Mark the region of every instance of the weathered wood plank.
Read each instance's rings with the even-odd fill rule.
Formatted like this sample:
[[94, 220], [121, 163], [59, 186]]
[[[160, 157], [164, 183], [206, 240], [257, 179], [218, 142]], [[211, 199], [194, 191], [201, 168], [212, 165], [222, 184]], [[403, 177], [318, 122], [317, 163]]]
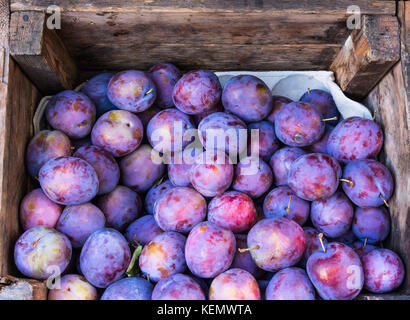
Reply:
[[36, 107], [41, 97], [40, 93], [37, 89], [23, 73], [14, 61], [10, 58], [8, 69], [8, 86], [4, 83], [0, 83], [0, 186], [0, 275], [9, 275], [15, 273], [13, 254], [14, 245], [20, 233], [18, 216], [19, 204], [22, 198], [27, 191], [27, 187], [29, 183], [29, 178], [25, 169], [24, 158], [26, 145], [33, 134], [32, 118]]
[[400, 22], [401, 28], [401, 57], [403, 72], [404, 80], [406, 85], [407, 99], [408, 104], [410, 104], [410, 3], [403, 1], [399, 1], [398, 6], [398, 17]]
[[29, 279], [21, 279], [10, 276], [0, 276], [0, 300], [47, 300], [47, 292], [46, 283], [35, 280]]
[[73, 59], [70, 56], [67, 50], [55, 31], [47, 28], [45, 13], [44, 12], [16, 12], [11, 15], [10, 28], [10, 52], [13, 57], [19, 64], [26, 74], [42, 93], [47, 94], [54, 93], [66, 89], [71, 89], [75, 86], [77, 73], [76, 66]]
[[[144, 10], [159, 11], [168, 10], [175, 11], [179, 10], [206, 11], [233, 11], [237, 12], [244, 11], [279, 11], [283, 13], [319, 13], [325, 15], [331, 13], [346, 13], [347, 6], [355, 5], [359, 6], [363, 14], [395, 14], [395, 0], [340, 0], [336, 1], [320, 0], [302, 0], [296, 1], [292, 0], [270, 1], [255, 0], [251, 1], [235, 0], [206, 0], [208, 1], [194, 0], [189, 1], [181, 0], [96, 0], [92, 1], [86, 0], [75, 1], [67, 0], [62, 0], [57, 3], [64, 11], [87, 11], [130, 12]], [[11, 0], [11, 7], [12, 11], [38, 10], [45, 10], [48, 6], [57, 4], [55, 0]]]
[[388, 247], [398, 253], [402, 258], [406, 265], [406, 278], [402, 290], [406, 293], [410, 293], [410, 178], [410, 136], [409, 132], [410, 124], [410, 107], [407, 100], [406, 91], [402, 70], [401, 61], [390, 71], [372, 91], [366, 99], [365, 104], [372, 110], [376, 110], [376, 120], [381, 126], [384, 132], [384, 145], [380, 157], [381, 161], [386, 164], [391, 171], [395, 181], [395, 190], [389, 202], [391, 218], [391, 230], [388, 242]]
[[383, 15], [379, 16], [368, 16], [366, 15], [362, 17], [362, 29], [353, 31], [346, 41], [343, 47], [330, 67], [331, 70], [335, 72], [336, 78], [343, 91], [352, 98], [360, 100], [364, 98], [376, 84], [380, 81], [383, 76], [400, 58], [400, 50], [399, 27], [398, 21], [396, 17]]

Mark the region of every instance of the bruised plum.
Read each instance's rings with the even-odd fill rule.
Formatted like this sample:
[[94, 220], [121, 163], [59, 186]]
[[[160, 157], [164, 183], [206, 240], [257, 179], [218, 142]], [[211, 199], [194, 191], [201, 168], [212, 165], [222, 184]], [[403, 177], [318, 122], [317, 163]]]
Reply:
[[169, 108], [173, 107], [172, 93], [175, 85], [182, 75], [181, 71], [177, 67], [172, 64], [168, 63], [160, 63], [151, 67], [148, 71], [148, 73], [155, 84], [157, 89], [156, 103], [159, 107], [164, 108]]
[[159, 281], [154, 288], [152, 295], [152, 300], [205, 300], [205, 296], [199, 284], [193, 279], [187, 275], [178, 273], [168, 277]]
[[164, 232], [157, 224], [153, 215], [146, 215], [131, 223], [127, 228], [124, 234], [125, 237], [129, 243], [135, 246], [148, 244], [154, 238], [160, 234]]

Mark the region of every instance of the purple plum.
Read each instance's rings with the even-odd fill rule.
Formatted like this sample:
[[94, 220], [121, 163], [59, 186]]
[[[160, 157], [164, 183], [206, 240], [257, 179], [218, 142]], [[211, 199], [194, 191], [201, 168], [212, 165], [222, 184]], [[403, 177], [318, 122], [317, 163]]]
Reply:
[[180, 152], [176, 153], [171, 159], [170, 163], [168, 165], [168, 176], [171, 183], [175, 186], [186, 187], [191, 186], [190, 179], [190, 172], [191, 168], [194, 163], [197, 156], [202, 153], [202, 149], [193, 147], [189, 147]]
[[311, 145], [306, 147], [306, 148], [309, 152], [316, 153], [320, 153], [329, 154], [328, 149], [328, 141], [330, 134], [334, 128], [335, 127], [329, 126], [331, 125], [326, 125], [325, 127], [325, 131], [321, 138], [317, 141]]
[[181, 71], [177, 67], [172, 64], [168, 63], [160, 63], [153, 66], [149, 69], [148, 73], [155, 84], [157, 89], [157, 94], [156, 103], [159, 107], [164, 108], [171, 108], [174, 104], [172, 98], [172, 93], [175, 85], [182, 75]]
[[355, 241], [351, 246], [361, 259], [362, 259], [364, 255], [373, 250], [379, 248], [376, 246], [371, 244], [365, 243], [361, 241]]
[[295, 160], [301, 156], [306, 154], [306, 151], [296, 147], [284, 147], [275, 152], [272, 156], [269, 162], [270, 166], [271, 166], [274, 178], [274, 183], [278, 186], [287, 185], [288, 174], [291, 166]]
[[258, 267], [253, 260], [249, 251], [244, 251], [242, 252], [237, 249], [243, 249], [247, 248], [247, 235], [239, 234], [235, 235], [236, 241], [236, 250], [235, 254], [234, 259], [231, 266], [233, 268], [238, 268], [247, 271], [251, 274], [257, 279], [263, 278], [261, 277], [267, 273]]
[[257, 148], [258, 156], [265, 161], [269, 161], [275, 151], [276, 152], [280, 147], [280, 141], [276, 138], [274, 126], [271, 122], [267, 121], [261, 121], [259, 122], [250, 123], [248, 126], [249, 133], [252, 130], [258, 130], [259, 138], [254, 141], [251, 139], [248, 140], [248, 154], [256, 152], [251, 148]]
[[161, 280], [156, 284], [152, 293], [152, 300], [205, 300], [205, 296], [200, 286], [194, 279], [187, 275], [178, 273]]
[[390, 217], [389, 213], [386, 208], [382, 207], [374, 207], [362, 208], [358, 207], [355, 211], [352, 227], [352, 230], [356, 237], [364, 242], [366, 238], [368, 243], [375, 243], [383, 241], [386, 239], [390, 231]]
[[125, 237], [129, 243], [135, 246], [148, 244], [151, 241], [159, 234], [163, 233], [163, 231], [157, 224], [153, 215], [146, 215], [131, 223], [127, 228], [124, 234]]
[[318, 251], [323, 250], [322, 245], [326, 246], [328, 242], [327, 242], [326, 238], [322, 236], [320, 239], [319, 233], [320, 234], [317, 230], [311, 227], [303, 227], [304, 233], [305, 233], [306, 245], [306, 249], [304, 255], [299, 263], [299, 265], [305, 268], [308, 259], [314, 252]]
[[166, 180], [158, 185], [156, 184], [149, 189], [145, 197], [144, 205], [145, 209], [145, 211], [149, 214], [153, 214], [154, 212], [154, 208], [155, 202], [163, 196], [166, 192], [175, 187], [171, 182], [170, 180]]
[[[304, 93], [300, 99], [300, 101], [308, 103], [317, 111], [322, 115], [322, 117], [327, 119], [336, 117], [339, 118], [340, 116], [339, 112], [331, 94], [328, 92], [318, 89], [314, 89], [308, 91]], [[338, 120], [333, 120], [328, 122], [329, 124], [336, 125]]]
[[59, 287], [54, 288], [49, 290], [48, 295], [48, 300], [98, 300], [98, 294], [96, 288], [86, 281], [85, 277], [75, 274], [68, 274], [61, 277]]
[[147, 280], [140, 277], [129, 277], [127, 278], [121, 279], [113, 283], [105, 289], [104, 293], [101, 297], [101, 300], [151, 300], [151, 297], [153, 289], [153, 285]]
[[270, 121], [273, 125], [275, 122], [275, 121], [277, 114], [281, 111], [284, 106], [292, 102], [294, 102], [290, 99], [282, 96], [272, 96], [272, 103], [273, 107], [271, 112], [266, 118], [266, 120]]

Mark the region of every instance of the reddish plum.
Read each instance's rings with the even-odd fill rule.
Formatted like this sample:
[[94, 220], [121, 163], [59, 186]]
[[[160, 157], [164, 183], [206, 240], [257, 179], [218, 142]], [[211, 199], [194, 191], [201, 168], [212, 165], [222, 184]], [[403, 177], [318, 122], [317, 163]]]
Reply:
[[311, 213], [311, 220], [316, 229], [323, 233], [328, 237], [335, 238], [345, 234], [350, 228], [352, 224], [354, 213], [353, 206], [347, 197], [341, 192], [337, 192], [328, 198], [317, 200], [312, 202]]
[[202, 70], [195, 70], [187, 73], [180, 78], [174, 87], [172, 95], [174, 104], [179, 110], [187, 114], [200, 114], [216, 107], [220, 99], [221, 95], [222, 89], [217, 76], [213, 72]]
[[124, 234], [125, 237], [129, 243], [135, 246], [148, 244], [151, 241], [159, 234], [163, 233], [163, 231], [157, 224], [153, 215], [146, 215], [136, 220], [128, 226]]
[[147, 193], [145, 197], [145, 201], [144, 203], [145, 207], [145, 211], [149, 214], [153, 214], [154, 212], [154, 208], [155, 202], [159, 199], [168, 191], [175, 187], [170, 181], [171, 180], [165, 180], [165, 181], [157, 185], [152, 186]]
[[101, 147], [111, 153], [115, 157], [125, 156], [135, 150], [141, 143], [144, 131], [141, 121], [135, 114], [124, 110], [113, 110], [102, 115], [97, 121], [91, 133], [92, 144]]
[[258, 284], [254, 277], [248, 272], [244, 270], [237, 268], [233, 268], [222, 273], [215, 277], [211, 284], [209, 292], [209, 300], [260, 300], [261, 296]]
[[52, 276], [60, 275], [67, 267], [71, 259], [72, 249], [69, 239], [63, 234], [50, 227], [40, 226], [36, 226], [24, 232], [17, 241], [14, 248], [14, 261], [19, 271], [27, 277], [39, 280], [44, 280]]
[[280, 148], [280, 142], [276, 137], [275, 132], [274, 125], [268, 121], [262, 121], [256, 122], [248, 124], [249, 133], [252, 130], [259, 130], [259, 138], [256, 140], [249, 139], [248, 144], [248, 154], [256, 152], [251, 148], [257, 148], [258, 156], [265, 161], [269, 161], [274, 152]]
[[113, 191], [97, 199], [97, 204], [106, 217], [107, 225], [117, 230], [122, 231], [133, 221], [140, 216], [142, 209], [142, 202], [140, 196], [132, 190], [123, 186], [117, 186]]
[[80, 268], [82, 273], [91, 284], [99, 288], [105, 288], [116, 281], [122, 278], [130, 262], [131, 253], [126, 240], [117, 230], [110, 228], [104, 228], [96, 231], [88, 237], [81, 251], [80, 258]]
[[168, 231], [170, 232], [165, 232], [158, 235], [144, 247], [139, 258], [139, 266], [142, 272], [149, 277], [149, 279], [155, 282], [177, 273], [181, 273], [185, 271], [186, 267], [186, 263], [184, 254], [184, 250], [186, 239], [184, 236], [176, 232]]
[[228, 80], [223, 89], [222, 96], [222, 100], [225, 110], [236, 115], [245, 121], [250, 122], [260, 121], [267, 117], [272, 110], [272, 98], [270, 90], [262, 80], [252, 75], [239, 75], [233, 77], [229, 80]]
[[90, 203], [86, 203], [78, 205], [67, 206], [62, 213], [56, 225], [56, 229], [67, 236], [70, 240], [73, 248], [80, 248], [91, 234], [100, 229], [105, 227], [106, 220], [103, 213], [94, 205]]
[[390, 231], [390, 216], [388, 211], [383, 207], [376, 207], [362, 208], [358, 207], [355, 211], [352, 227], [352, 230], [356, 237], [362, 241], [367, 240], [368, 243], [375, 243], [383, 241], [386, 239]]
[[195, 275], [202, 278], [212, 278], [223, 272], [229, 268], [233, 260], [235, 253], [236, 243], [234, 234], [229, 230], [223, 228], [209, 222], [203, 222], [196, 225], [191, 231], [188, 236], [185, 248], [185, 256], [189, 270]]
[[152, 295], [152, 300], [205, 300], [205, 296], [199, 284], [193, 279], [187, 275], [178, 273], [168, 277], [159, 281], [154, 288]]
[[265, 197], [263, 206], [263, 210], [265, 217], [269, 218], [280, 217], [284, 217], [292, 220], [296, 222], [301, 226], [305, 224], [309, 216], [310, 206], [309, 202], [302, 199], [297, 196], [289, 187], [285, 186], [281, 186], [274, 189]]
[[301, 156], [293, 162], [288, 175], [288, 185], [300, 198], [311, 201], [328, 198], [336, 192], [342, 172], [340, 165], [335, 159], [328, 155], [317, 153], [313, 153], [311, 154], [303, 155]]
[[357, 117], [350, 117], [340, 122], [331, 133], [328, 139], [328, 153], [340, 161], [346, 163], [356, 160], [374, 158], [377, 156], [381, 149], [383, 144], [383, 134], [381, 129], [376, 122], [368, 119]]
[[283, 185], [287, 185], [288, 174], [291, 166], [295, 160], [301, 156], [306, 154], [305, 150], [295, 147], [284, 147], [275, 152], [271, 158], [269, 163], [272, 169], [275, 184], [279, 186]]
[[[339, 118], [340, 116], [339, 112], [331, 94], [328, 92], [318, 89], [314, 89], [308, 91], [304, 93], [300, 99], [300, 101], [308, 103], [317, 111], [321, 114], [323, 118], [331, 118], [335, 117]], [[333, 120], [328, 122], [330, 124], [336, 125], [338, 120]]]
[[235, 191], [231, 191], [215, 197], [210, 201], [208, 209], [208, 221], [222, 227], [230, 230], [235, 233], [240, 233], [248, 230], [255, 224], [257, 215], [255, 207], [251, 198], [243, 193]]
[[93, 167], [87, 162], [79, 158], [73, 157], [60, 157], [49, 160], [41, 169], [39, 173], [39, 182], [44, 193], [54, 202], [65, 205], [72, 205], [79, 204], [90, 201], [97, 194], [99, 187], [99, 183], [97, 174]]
[[274, 124], [277, 114], [281, 111], [284, 106], [292, 102], [292, 100], [288, 98], [281, 96], [272, 96], [272, 103], [273, 107], [271, 112], [266, 118], [266, 120], [270, 121], [273, 125]]
[[251, 274], [257, 279], [261, 278], [266, 272], [258, 267], [253, 260], [249, 251], [240, 251], [237, 249], [243, 249], [247, 247], [247, 235], [239, 234], [235, 235], [236, 243], [236, 250], [233, 262], [231, 268], [237, 268], [242, 269], [249, 272]]
[[30, 141], [27, 147], [26, 154], [26, 164], [29, 175], [33, 177], [37, 177], [40, 170], [43, 165], [49, 160], [53, 158], [71, 155], [71, 144], [69, 139], [63, 132], [55, 130], [56, 131], [43, 130], [34, 136]]
[[108, 83], [107, 94], [110, 101], [118, 108], [132, 112], [141, 112], [149, 108], [155, 101], [157, 94], [157, 89], [152, 79], [145, 73], [141, 71], [131, 70], [127, 70], [118, 73], [113, 76]]
[[276, 218], [270, 218], [261, 220], [249, 231], [247, 240], [248, 248], [255, 263], [262, 269], [268, 271], [277, 271], [281, 269], [295, 265], [302, 257], [306, 247], [304, 231], [297, 223], [292, 220], [285, 218], [280, 217]]
[[305, 269], [306, 265], [308, 259], [314, 252], [323, 250], [322, 247], [322, 242], [325, 247], [328, 243], [326, 239], [323, 235], [320, 239], [319, 233], [320, 234], [317, 230], [311, 227], [303, 227], [304, 233], [305, 233], [306, 243], [306, 249], [304, 255], [301, 260], [299, 264]]
[[156, 103], [159, 107], [164, 108], [171, 108], [174, 104], [173, 105], [172, 95], [173, 89], [175, 85], [182, 75], [181, 71], [175, 66], [169, 63], [160, 63], [151, 67], [148, 71], [148, 73], [155, 84], [157, 90], [157, 94]]
[[61, 277], [59, 286], [49, 290], [48, 295], [48, 300], [98, 300], [98, 294], [96, 288], [87, 282], [85, 278], [79, 275], [75, 274], [68, 274]]
[[346, 165], [343, 172], [343, 177], [346, 181], [342, 185], [344, 191], [353, 203], [360, 207], [377, 207], [382, 205], [391, 197], [394, 186], [392, 175], [386, 166], [374, 160], [367, 159], [352, 161]]
[[23, 230], [27, 230], [31, 228], [36, 226], [40, 226], [55, 227], [56, 224], [61, 214], [63, 207], [51, 201], [44, 193], [40, 188], [39, 188], [32, 191], [25, 196], [22, 201], [20, 205], [19, 218], [20, 216], [20, 222], [23, 228]]
[[165, 231], [174, 231], [183, 233], [187, 233], [198, 223], [202, 221], [206, 218], [207, 206], [205, 199], [201, 194], [193, 189], [186, 187], [175, 187], [168, 191], [154, 203], [154, 217], [159, 227]]
[[266, 289], [266, 300], [315, 300], [315, 291], [313, 286], [304, 270], [296, 267], [292, 267], [281, 270], [274, 275], [270, 281]]
[[140, 277], [128, 277], [117, 281], [108, 286], [101, 297], [101, 300], [151, 300], [151, 297], [153, 289], [153, 285], [147, 280]]

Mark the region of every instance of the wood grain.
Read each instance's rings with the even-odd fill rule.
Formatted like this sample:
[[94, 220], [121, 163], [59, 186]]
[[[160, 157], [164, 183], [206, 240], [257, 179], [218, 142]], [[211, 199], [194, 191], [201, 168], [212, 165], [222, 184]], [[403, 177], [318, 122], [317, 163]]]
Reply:
[[401, 61], [390, 71], [372, 91], [364, 102], [372, 110], [376, 111], [376, 120], [381, 126], [384, 132], [384, 145], [380, 157], [380, 161], [386, 164], [392, 173], [395, 181], [395, 189], [393, 195], [389, 201], [391, 220], [391, 231], [388, 240], [388, 247], [398, 253], [403, 260], [406, 266], [406, 278], [402, 287], [402, 291], [406, 293], [410, 293], [410, 178], [410, 136], [409, 132], [410, 122], [410, 112], [402, 70]]
[[400, 22], [401, 28], [401, 58], [403, 71], [404, 81], [406, 86], [407, 98], [407, 102], [410, 106], [410, 3], [403, 1], [399, 1], [398, 6], [398, 17]]
[[0, 276], [0, 300], [47, 300], [47, 292], [46, 283], [35, 280], [29, 279], [20, 279], [15, 277], [9, 276]]
[[353, 31], [345, 43], [343, 47], [330, 67], [335, 73], [336, 78], [340, 86], [345, 93], [352, 98], [359, 100], [363, 99], [370, 91], [381, 79], [384, 75], [400, 58], [400, 49], [399, 26], [398, 21], [396, 17], [383, 15], [379, 16], [368, 16], [366, 15], [362, 17], [362, 29]]
[[50, 94], [55, 93], [64, 89], [72, 89], [76, 83], [77, 70], [74, 61], [70, 56], [67, 50], [55, 31], [46, 27], [45, 13], [39, 12], [16, 12], [11, 15], [10, 28], [10, 53], [33, 83], [36, 85], [43, 94]]

